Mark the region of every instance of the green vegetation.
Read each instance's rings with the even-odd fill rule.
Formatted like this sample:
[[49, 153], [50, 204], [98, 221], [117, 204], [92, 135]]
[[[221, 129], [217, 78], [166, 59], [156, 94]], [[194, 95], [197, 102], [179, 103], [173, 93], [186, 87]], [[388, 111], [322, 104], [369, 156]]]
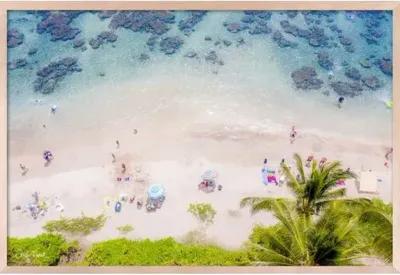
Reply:
[[68, 257], [79, 249], [76, 242], [71, 243], [67, 243], [61, 235], [49, 234], [45, 233], [35, 237], [19, 238], [13, 238], [15, 237], [8, 238], [7, 249], [7, 259], [8, 265], [25, 266], [52, 266], [57, 265], [62, 257]]
[[62, 218], [58, 220], [49, 221], [42, 227], [47, 231], [51, 233], [66, 233], [74, 235], [79, 234], [87, 235], [94, 231], [98, 230], [104, 226], [106, 218], [103, 214], [96, 217], [87, 217], [83, 215], [77, 218]]
[[250, 206], [252, 213], [260, 211], [267, 211], [272, 212], [279, 222], [275, 226], [265, 227], [255, 227], [250, 237], [249, 246], [253, 261], [258, 264], [273, 265], [351, 265], [358, 264], [357, 259], [370, 256], [380, 257], [387, 262], [391, 260], [392, 244], [391, 207], [378, 200], [360, 199], [344, 199], [345, 189], [336, 187], [337, 180], [346, 179], [355, 177], [354, 173], [342, 169], [339, 162], [327, 163], [318, 167], [316, 161], [312, 162], [310, 172], [306, 175], [301, 159], [296, 153], [295, 158], [298, 173], [295, 177], [286, 165], [282, 167], [288, 179], [288, 185], [295, 195], [295, 199], [250, 197], [241, 200], [241, 207]]
[[[367, 240], [372, 241], [372, 250], [371, 254], [382, 258], [385, 262], [389, 263], [392, 262], [392, 256], [393, 236], [392, 231], [393, 227], [392, 222], [392, 206], [384, 203], [378, 199], [374, 199], [366, 204], [359, 210], [361, 212], [360, 217], [360, 228], [359, 226], [360, 234], [364, 235]], [[354, 207], [353, 209], [348, 211], [354, 211]]]
[[246, 265], [250, 263], [245, 251], [228, 251], [216, 246], [206, 245], [190, 245], [178, 243], [173, 238], [167, 238], [155, 241], [147, 240], [130, 240], [124, 239], [117, 239], [96, 243], [87, 252], [83, 261], [87, 265], [99, 266], [128, 265], [148, 266], [159, 265], [165, 266], [172, 265], [196, 266], [200, 265], [215, 266], [227, 266]]
[[189, 205], [188, 212], [192, 214], [201, 222], [207, 224], [211, 224], [213, 223], [216, 212], [214, 209], [211, 204], [205, 203], [193, 203]]
[[127, 234], [133, 231], [134, 229], [132, 225], [128, 224], [125, 224], [127, 225], [117, 227], [117, 231], [118, 230], [120, 234]]
[[333, 206], [322, 214], [318, 219], [309, 219], [303, 214], [296, 212], [293, 207], [286, 205], [284, 201], [276, 200], [271, 203], [271, 211], [280, 223], [270, 227], [256, 227], [250, 237], [250, 248], [255, 254], [253, 261], [268, 265], [305, 265], [309, 266], [320, 265], [345, 265], [358, 264], [352, 260], [357, 256], [362, 256], [364, 244], [359, 242], [360, 237], [358, 233], [355, 229], [357, 226], [357, 217], [349, 216], [345, 217], [340, 215], [339, 206]]

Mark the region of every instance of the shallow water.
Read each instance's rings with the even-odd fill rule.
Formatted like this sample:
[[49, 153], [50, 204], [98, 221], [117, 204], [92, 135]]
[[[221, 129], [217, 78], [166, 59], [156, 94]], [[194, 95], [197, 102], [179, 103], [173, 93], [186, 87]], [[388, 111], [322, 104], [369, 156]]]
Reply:
[[[353, 22], [346, 19], [343, 11], [334, 16], [335, 22], [343, 31], [345, 36], [351, 37], [356, 51], [350, 54], [340, 48], [326, 49], [334, 58], [333, 79], [346, 81], [342, 61], [351, 62], [362, 74], [375, 75], [385, 84], [379, 91], [364, 91], [363, 95], [355, 98], [346, 98], [344, 107], [340, 110], [334, 105], [337, 97], [328, 85], [328, 72], [318, 65], [316, 55], [319, 50], [308, 45], [307, 41], [284, 33], [286, 38], [299, 44], [298, 48], [280, 48], [271, 38], [272, 34], [262, 35], [250, 35], [246, 30], [235, 34], [227, 31], [222, 22], [240, 20], [243, 12], [210, 12], [194, 27], [195, 31], [188, 37], [183, 35], [175, 24], [166, 35], [178, 35], [184, 39], [184, 43], [177, 53], [169, 56], [157, 50], [150, 52], [145, 43], [151, 34], [134, 32], [124, 29], [117, 29], [118, 40], [113, 44], [105, 44], [95, 50], [88, 45], [88, 50], [73, 49], [71, 41], [50, 42], [48, 34], [37, 34], [34, 27], [40, 20], [37, 16], [20, 12], [9, 12], [9, 27], [16, 27], [25, 34], [25, 42], [20, 46], [9, 50], [9, 60], [25, 56], [30, 47], [38, 47], [38, 53], [27, 58], [29, 65], [24, 68], [9, 71], [9, 99], [10, 129], [22, 128], [28, 112], [34, 107], [34, 100], [40, 98], [44, 109], [56, 103], [62, 110], [67, 101], [76, 102], [76, 109], [65, 110], [72, 117], [76, 116], [74, 122], [75, 127], [83, 126], [87, 123], [102, 123], [125, 115], [134, 116], [138, 113], [157, 111], [160, 105], [174, 109], [183, 106], [191, 110], [195, 109], [204, 118], [203, 122], [217, 122], [255, 127], [265, 130], [286, 131], [292, 124], [307, 131], [318, 131], [328, 135], [338, 134], [377, 141], [388, 141], [391, 134], [391, 113], [382, 102], [391, 98], [392, 78], [385, 75], [375, 65], [370, 69], [364, 69], [357, 63], [362, 58], [373, 54], [380, 57], [391, 53], [391, 16], [387, 15], [388, 20], [382, 28], [386, 33], [379, 45], [368, 45], [362, 37], [354, 34], [363, 30], [363, 21], [358, 17]], [[77, 57], [82, 72], [66, 76], [52, 94], [45, 95], [32, 91], [36, 70], [51, 62], [68, 56]], [[112, 91], [97, 93], [104, 85], [113, 90], [129, 82], [135, 86], [135, 92], [145, 92], [153, 89], [159, 91], [159, 97], [147, 106], [136, 106], [127, 113], [121, 113], [118, 107], [101, 114], [90, 115], [90, 107], [98, 105], [97, 101], [105, 101], [116, 107], [131, 95], [121, 93], [116, 97]], [[320, 91], [300, 91], [294, 88], [290, 72], [304, 65], [313, 66], [325, 83]], [[71, 25], [81, 29], [79, 36], [89, 39], [108, 28], [109, 19], [101, 20], [93, 13], [84, 13], [75, 18]], [[211, 50], [215, 50], [219, 58], [225, 62], [223, 66], [208, 64], [203, 57]], [[272, 29], [280, 29], [279, 21], [287, 19], [287, 15], [274, 12], [269, 24]], [[307, 26], [300, 13], [290, 22], [301, 27]], [[234, 42], [230, 47], [213, 44], [219, 38]], [[199, 58], [188, 59], [183, 55], [190, 50], [197, 51]], [[137, 59], [141, 53], [149, 54], [150, 60], [142, 62]], [[235, 42], [240, 36], [245, 40], [245, 45], [235, 46]], [[204, 41], [206, 35], [211, 36], [214, 41]], [[26, 22], [18, 22], [17, 18], [27, 18]], [[327, 90], [331, 92], [328, 97], [321, 93]], [[176, 12], [178, 22], [183, 14]], [[84, 106], [79, 105], [86, 100], [91, 102]], [[105, 73], [101, 78], [98, 73]], [[325, 28], [328, 35], [330, 30]]]

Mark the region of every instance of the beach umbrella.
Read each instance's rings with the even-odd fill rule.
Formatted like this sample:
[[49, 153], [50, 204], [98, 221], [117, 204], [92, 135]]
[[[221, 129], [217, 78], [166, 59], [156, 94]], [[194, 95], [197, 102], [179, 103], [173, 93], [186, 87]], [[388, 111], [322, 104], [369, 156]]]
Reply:
[[214, 170], [208, 170], [204, 172], [202, 176], [202, 179], [205, 180], [211, 181], [216, 179], [217, 175], [217, 172]]
[[115, 212], [120, 212], [122, 207], [122, 206], [121, 202], [117, 201], [117, 203], [116, 203], [114, 208]]
[[164, 187], [160, 184], [154, 184], [150, 186], [148, 190], [148, 194], [149, 198], [153, 199], [157, 199], [163, 196], [165, 192], [165, 191]]

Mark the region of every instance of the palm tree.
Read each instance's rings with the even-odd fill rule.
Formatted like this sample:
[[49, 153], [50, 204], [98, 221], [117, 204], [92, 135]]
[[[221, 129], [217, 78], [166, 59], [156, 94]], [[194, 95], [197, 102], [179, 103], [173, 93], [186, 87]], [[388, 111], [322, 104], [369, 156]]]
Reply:
[[392, 206], [384, 203], [380, 200], [374, 199], [370, 201], [363, 204], [363, 208], [360, 217], [360, 221], [365, 229], [364, 232], [369, 231], [372, 238], [372, 244], [373, 254], [374, 254], [382, 258], [386, 263], [392, 262], [393, 236], [392, 232], [393, 228], [392, 219]]
[[306, 174], [301, 158], [297, 153], [294, 157], [296, 164], [297, 174], [293, 174], [288, 166], [283, 164], [282, 168], [288, 180], [288, 186], [295, 195], [294, 199], [283, 198], [251, 197], [244, 198], [241, 202], [241, 207], [250, 206], [251, 212], [267, 211], [272, 212], [279, 222], [275, 226], [265, 227], [258, 226], [254, 229], [249, 243], [255, 256], [255, 264], [280, 265], [334, 265], [357, 264], [356, 259], [380, 256], [387, 262], [392, 261], [392, 207], [377, 199], [355, 198], [345, 199], [345, 188], [336, 188], [338, 180], [356, 178], [355, 174], [348, 170], [343, 170], [339, 162], [335, 161], [318, 166], [316, 161], [312, 162], [309, 173]]
[[[321, 209], [331, 202], [344, 197], [345, 193], [345, 188], [337, 188], [337, 184], [338, 180], [345, 180], [353, 178], [357, 178], [355, 174], [349, 170], [343, 170], [339, 161], [330, 162], [323, 165], [318, 165], [316, 160], [312, 160], [310, 172], [306, 175], [305, 169], [301, 157], [295, 153], [294, 158], [296, 165], [297, 173], [295, 177], [290, 168], [285, 164], [282, 165], [283, 172], [287, 179], [287, 185], [295, 195], [295, 199], [279, 198], [279, 200], [284, 201], [288, 204], [295, 205], [298, 212], [308, 216], [319, 213]], [[250, 206], [253, 213], [270, 208], [271, 203], [278, 199], [275, 198], [261, 197], [248, 197], [241, 200], [241, 207]]]
[[309, 219], [301, 213], [298, 213], [291, 205], [287, 205], [284, 200], [278, 199], [268, 204], [269, 209], [280, 222], [272, 227], [263, 227], [259, 226], [255, 228], [248, 243], [255, 265], [304, 265], [308, 266], [315, 265], [338, 265], [355, 264], [354, 260], [363, 256], [363, 245], [359, 241], [359, 231], [354, 229], [358, 226], [357, 217], [345, 218], [337, 213], [335, 203], [329, 206], [330, 210], [325, 212], [317, 219]]

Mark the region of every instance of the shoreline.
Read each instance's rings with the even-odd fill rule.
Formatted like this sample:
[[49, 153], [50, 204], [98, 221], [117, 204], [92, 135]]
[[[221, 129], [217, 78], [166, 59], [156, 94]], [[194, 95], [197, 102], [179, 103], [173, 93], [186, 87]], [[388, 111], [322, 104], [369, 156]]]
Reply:
[[[300, 153], [304, 158], [311, 154], [318, 158], [324, 157], [341, 161], [343, 165], [359, 171], [362, 167], [380, 172], [389, 171], [384, 165], [384, 157], [386, 150], [390, 145], [364, 140], [339, 137], [328, 137], [307, 133], [300, 132], [294, 144], [290, 144], [288, 136], [282, 132], [269, 132], [256, 129], [243, 128], [242, 126], [206, 125], [199, 124], [181, 131], [182, 135], [175, 138], [171, 132], [165, 132], [161, 142], [156, 140], [150, 140], [152, 133], [147, 129], [135, 135], [131, 129], [124, 129], [119, 132], [112, 130], [105, 134], [101, 133], [102, 139], [96, 139], [96, 135], [100, 135], [98, 129], [85, 130], [76, 135], [76, 139], [66, 140], [60, 139], [53, 142], [52, 150], [55, 155], [55, 159], [49, 167], [45, 168], [40, 144], [29, 146], [35, 149], [36, 154], [15, 154], [14, 149], [15, 145], [10, 147], [9, 172], [10, 182], [28, 179], [34, 177], [48, 176], [54, 173], [65, 172], [87, 167], [98, 166], [104, 167], [111, 163], [111, 153], [122, 155], [127, 155], [136, 162], [169, 160], [188, 161], [198, 158], [206, 158], [218, 163], [236, 163], [246, 166], [261, 166], [262, 160], [266, 157], [278, 164], [283, 157], [289, 161], [294, 153]], [[18, 163], [24, 163], [30, 170], [25, 176], [21, 176]], [[247, 150], [238, 159], [237, 155], [241, 149]], [[115, 143], [116, 139], [120, 142], [121, 148], [117, 149]], [[118, 128], [117, 124], [112, 128]], [[109, 133], [118, 133], [114, 135]]]

